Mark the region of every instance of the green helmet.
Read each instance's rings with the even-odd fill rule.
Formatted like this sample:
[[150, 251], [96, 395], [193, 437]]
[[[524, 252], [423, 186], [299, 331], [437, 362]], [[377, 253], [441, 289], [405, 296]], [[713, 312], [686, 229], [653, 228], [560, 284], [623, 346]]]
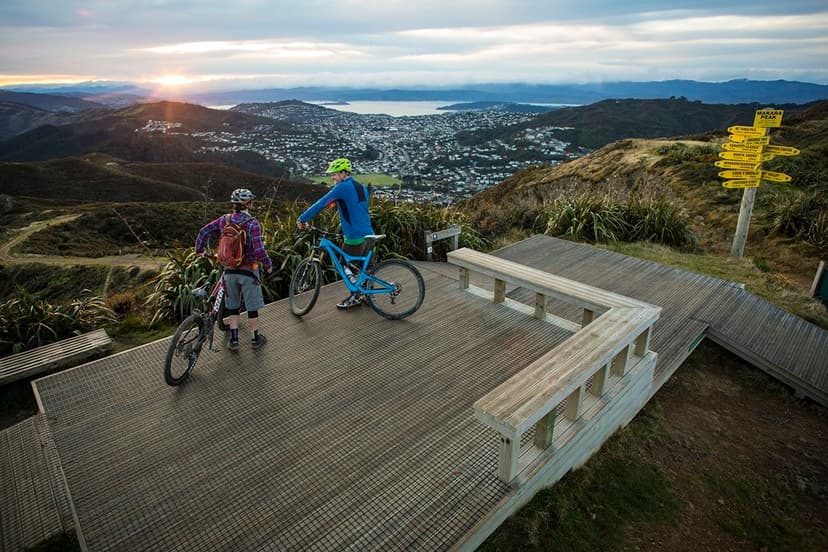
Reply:
[[341, 171], [346, 171], [350, 173], [352, 169], [350, 161], [346, 158], [338, 158], [331, 162], [330, 163], [328, 168], [325, 174], [337, 173]]

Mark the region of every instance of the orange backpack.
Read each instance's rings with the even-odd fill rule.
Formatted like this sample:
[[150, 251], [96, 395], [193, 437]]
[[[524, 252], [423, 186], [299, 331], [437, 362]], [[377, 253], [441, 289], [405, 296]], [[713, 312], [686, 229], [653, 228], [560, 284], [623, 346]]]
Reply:
[[245, 264], [245, 248], [247, 241], [247, 234], [240, 224], [232, 222], [229, 213], [226, 217], [226, 222], [219, 239], [217, 250], [217, 260], [226, 268], [239, 268]]

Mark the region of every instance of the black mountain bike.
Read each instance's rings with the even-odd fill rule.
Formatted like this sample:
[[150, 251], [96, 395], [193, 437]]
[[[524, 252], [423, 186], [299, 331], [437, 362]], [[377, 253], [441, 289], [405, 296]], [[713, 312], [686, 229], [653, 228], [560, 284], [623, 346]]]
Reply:
[[225, 332], [229, 331], [229, 327], [224, 321], [226, 314], [224, 297], [225, 293], [223, 275], [223, 271], [209, 296], [204, 287], [191, 291], [194, 297], [201, 299], [202, 303], [200, 307], [194, 307], [191, 313], [178, 327], [169, 346], [164, 363], [164, 378], [166, 383], [171, 386], [176, 386], [184, 382], [192, 371], [206, 342], [210, 350], [216, 352], [220, 350], [213, 347], [214, 329], [217, 325], [219, 330]]

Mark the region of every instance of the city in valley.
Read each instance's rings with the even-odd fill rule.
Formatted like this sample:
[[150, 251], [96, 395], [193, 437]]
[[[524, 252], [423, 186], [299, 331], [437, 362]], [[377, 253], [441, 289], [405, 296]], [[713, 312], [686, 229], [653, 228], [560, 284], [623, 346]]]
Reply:
[[[497, 184], [520, 169], [531, 165], [551, 165], [582, 155], [586, 152], [554, 137], [560, 127], [538, 127], [520, 130], [505, 139], [474, 140], [475, 145], [464, 145], [457, 136], [483, 131], [492, 131], [529, 121], [538, 114], [503, 110], [473, 111], [447, 111], [441, 114], [409, 116], [369, 115], [352, 113], [296, 101], [273, 103], [241, 104], [231, 110], [273, 119], [289, 127], [287, 131], [264, 124], [242, 132], [215, 131], [196, 133], [207, 149], [219, 151], [251, 150], [288, 167], [292, 177], [317, 178], [324, 173], [328, 161], [338, 157], [349, 157], [354, 164], [356, 176], [364, 183], [373, 185], [377, 196], [389, 195], [403, 200], [449, 204]], [[153, 121], [139, 131], [177, 133], [183, 130], [163, 121]]]

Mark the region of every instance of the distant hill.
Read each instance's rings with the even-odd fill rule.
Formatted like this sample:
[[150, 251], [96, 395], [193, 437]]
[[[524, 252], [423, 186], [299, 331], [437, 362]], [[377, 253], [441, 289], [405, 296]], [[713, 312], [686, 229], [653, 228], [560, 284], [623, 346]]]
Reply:
[[[86, 111], [68, 124], [47, 124], [0, 143], [0, 161], [32, 161], [81, 156], [91, 153], [103, 153], [131, 161], [176, 163], [197, 162], [223, 163], [244, 170], [269, 175], [286, 174], [285, 168], [252, 151], [218, 152], [201, 150], [205, 140], [193, 133], [231, 131], [235, 132], [257, 129], [273, 133], [290, 132], [289, 128], [278, 121], [246, 114], [205, 108], [197, 105], [172, 102], [159, 102], [134, 105], [123, 109]], [[160, 131], [142, 131], [150, 121], [161, 121], [178, 125], [172, 132]]]
[[292, 201], [298, 199], [315, 199], [327, 191], [326, 186], [262, 176], [218, 164], [202, 163], [149, 163], [131, 162], [105, 155], [95, 154], [82, 157], [73, 157], [38, 162], [0, 163], [0, 194], [48, 199], [102, 202], [159, 202], [202, 201], [206, 198], [212, 201], [227, 201], [233, 189], [240, 187], [250, 188], [259, 198], [271, 197]]
[[47, 94], [7, 91], [9, 90], [0, 90], [0, 102], [10, 102], [33, 107], [52, 112], [76, 112], [88, 109], [95, 109], [107, 107], [103, 104], [75, 97]]
[[[606, 100], [585, 106], [561, 108], [540, 115], [524, 123], [504, 128], [473, 132], [458, 133], [458, 139], [462, 144], [473, 145], [496, 139], [507, 140], [512, 139], [530, 129], [558, 127], [554, 137], [578, 147], [594, 149], [624, 138], [651, 138], [690, 135], [725, 129], [731, 125], [751, 125], [757, 107], [752, 104], [709, 104], [683, 99], [649, 100]], [[805, 105], [784, 105], [776, 106], [791, 112], [803, 109]]]

